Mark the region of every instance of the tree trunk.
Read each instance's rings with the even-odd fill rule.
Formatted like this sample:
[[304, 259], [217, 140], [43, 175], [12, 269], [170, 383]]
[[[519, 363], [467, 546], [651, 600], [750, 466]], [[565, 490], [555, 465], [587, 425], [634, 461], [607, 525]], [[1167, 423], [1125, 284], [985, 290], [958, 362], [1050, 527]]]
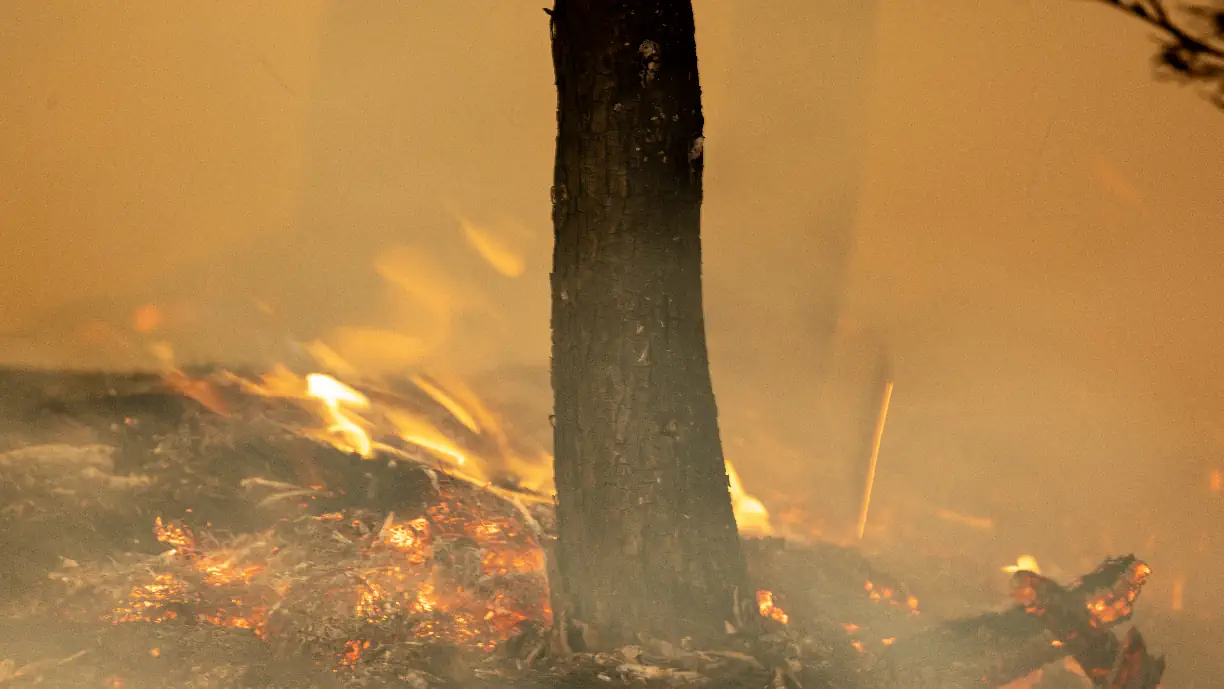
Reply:
[[555, 399], [555, 467], [558, 510], [557, 576], [553, 584], [559, 621], [582, 622], [603, 647], [632, 640], [641, 632], [660, 638], [703, 637], [724, 633], [724, 621], [732, 619], [733, 595], [744, 579], [744, 565], [730, 499], [708, 364], [702, 301], [700, 235], [703, 129], [691, 2], [674, 0], [557, 0], [550, 25], [559, 104], [553, 207], [555, 246], [552, 280], [552, 381]]

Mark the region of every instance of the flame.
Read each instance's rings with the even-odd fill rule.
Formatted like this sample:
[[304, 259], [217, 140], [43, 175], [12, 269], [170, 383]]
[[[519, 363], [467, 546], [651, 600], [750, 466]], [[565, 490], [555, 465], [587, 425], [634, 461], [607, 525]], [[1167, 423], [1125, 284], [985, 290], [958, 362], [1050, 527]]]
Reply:
[[888, 586], [877, 587], [873, 581], [866, 580], [863, 587], [869, 599], [873, 601], [884, 602], [892, 606], [906, 606], [912, 614], [920, 614], [919, 599], [915, 596], [907, 594], [903, 600], [900, 596], [899, 592]]
[[347, 415], [342, 407], [345, 405], [363, 409], [369, 406], [369, 400], [359, 392], [329, 376], [322, 374], [310, 374], [306, 378], [308, 396], [319, 400], [323, 403], [330, 421], [327, 431], [342, 437], [344, 445], [339, 446], [365, 458], [370, 458], [373, 454], [373, 444], [368, 434], [351, 418]]
[[[394, 513], [371, 525], [367, 517], [331, 513], [305, 518], [305, 523], [319, 525], [329, 537], [362, 544], [348, 577], [327, 579], [325, 598], [339, 602], [341, 614], [347, 614], [358, 629], [363, 622], [396, 624], [405, 619], [416, 638], [435, 638], [488, 651], [512, 636], [523, 621], [550, 619], [542, 549], [516, 519], [464, 501], [448, 488], [442, 488], [441, 499], [416, 516], [398, 519]], [[265, 640], [278, 633], [271, 617], [301, 585], [308, 592], [321, 584], [301, 577], [301, 566], [282, 561], [281, 547], [261, 540], [221, 542], [212, 537], [198, 538], [187, 525], [158, 518], [154, 521], [154, 536], [173, 549], [164, 554], [148, 579], [133, 586], [125, 600], [109, 614], [115, 624], [140, 621], [158, 623], [185, 617], [198, 623], [248, 630]], [[337, 654], [340, 667], [354, 667], [370, 644], [360, 639], [349, 639]], [[512, 588], [490, 582], [516, 582]]]
[[340, 665], [354, 669], [361, 659], [363, 651], [367, 650], [371, 646], [368, 641], [349, 640], [345, 643], [343, 651], [339, 654], [340, 658]]
[[768, 511], [760, 500], [746, 492], [735, 469], [728, 459], [725, 464], [734, 515], [741, 534], [748, 535], [764, 536], [771, 535], [773, 531]]
[[760, 615], [778, 622], [785, 625], [789, 623], [789, 616], [779, 607], [775, 603], [772, 591], [766, 590], [758, 590], [756, 594], [756, 598]]
[[[325, 428], [305, 431], [308, 436], [368, 459], [381, 452], [420, 460], [422, 453], [459, 478], [486, 485], [499, 477], [542, 497], [552, 489], [552, 455], [537, 447], [524, 452], [522, 438], [512, 438], [496, 414], [462, 381], [452, 377], [415, 375], [407, 379], [414, 391], [442, 409], [446, 417], [427, 413], [395, 392], [380, 388], [367, 394], [325, 373], [312, 373], [302, 378], [278, 365], [257, 382], [230, 375], [246, 392], [267, 397], [310, 400], [323, 405], [315, 409]], [[734, 514], [741, 534], [766, 537], [775, 533], [765, 504], [746, 491], [731, 461], [725, 463]], [[466, 443], [456, 436], [455, 423], [472, 436]], [[377, 393], [377, 403], [370, 397]]]
[[1214, 494], [1219, 494], [1224, 491], [1224, 473], [1219, 469], [1212, 469], [1209, 475], [1208, 486], [1210, 491]]
[[1018, 557], [1015, 564], [1002, 567], [1001, 571], [1008, 573], [1015, 573], [1023, 571], [1032, 572], [1035, 574], [1041, 574], [1041, 569], [1035, 557], [1031, 555], [1025, 554]]

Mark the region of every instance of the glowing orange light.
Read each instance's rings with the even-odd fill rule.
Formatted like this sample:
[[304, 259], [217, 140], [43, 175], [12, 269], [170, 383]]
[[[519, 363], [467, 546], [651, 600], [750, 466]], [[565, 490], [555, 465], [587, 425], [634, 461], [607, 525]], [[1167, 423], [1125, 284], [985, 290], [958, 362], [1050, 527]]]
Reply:
[[1035, 574], [1041, 574], [1041, 569], [1035, 557], [1031, 555], [1026, 554], [1018, 557], [1015, 565], [1002, 566], [1001, 571], [1009, 573], [1014, 573], [1024, 571], [1032, 572]]
[[760, 615], [776, 621], [782, 624], [788, 624], [789, 618], [787, 614], [780, 608], [776, 606], [772, 592], [767, 590], [758, 590], [756, 596]]
[[160, 310], [154, 305], [146, 305], [139, 308], [133, 313], [132, 324], [133, 329], [138, 333], [145, 334], [151, 333], [157, 330], [161, 323], [162, 319]]

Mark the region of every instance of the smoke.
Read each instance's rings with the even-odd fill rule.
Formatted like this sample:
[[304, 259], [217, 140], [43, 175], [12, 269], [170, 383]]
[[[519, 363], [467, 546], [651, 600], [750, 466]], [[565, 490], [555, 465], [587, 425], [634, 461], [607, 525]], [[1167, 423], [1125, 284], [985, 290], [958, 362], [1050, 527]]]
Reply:
[[[1209, 104], [1151, 78], [1145, 32], [1087, 3], [990, 3], [944, 11], [926, 6], [700, 0], [697, 20], [707, 119], [705, 236], [710, 342], [728, 452], [751, 491], [811, 494], [812, 512], [847, 510], [858, 497], [853, 475], [882, 357], [897, 381], [872, 510], [907, 501], [996, 520], [996, 547], [1066, 559], [1104, 546], [1150, 552], [1154, 567], [1189, 568], [1218, 543], [1220, 502], [1205, 478], [1222, 463], [1224, 370], [1215, 351], [1224, 335], [1218, 183], [1224, 122]], [[529, 370], [547, 412], [549, 203], [555, 107], [546, 18], [536, 5], [469, 0], [440, 3], [365, 2], [171, 3], [140, 9], [13, 0], [0, 12], [0, 330], [0, 363], [105, 368], [152, 365], [151, 342], [170, 341], [179, 360], [253, 364], [302, 363], [316, 339], [363, 372], [439, 366], [465, 373]]]

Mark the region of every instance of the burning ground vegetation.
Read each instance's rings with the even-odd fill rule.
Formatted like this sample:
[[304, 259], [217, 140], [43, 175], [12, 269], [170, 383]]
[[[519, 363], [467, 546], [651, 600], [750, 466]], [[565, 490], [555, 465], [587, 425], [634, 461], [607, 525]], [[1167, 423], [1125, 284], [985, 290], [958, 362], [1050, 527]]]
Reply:
[[[281, 369], [264, 376], [211, 373], [121, 376], [0, 372], [0, 547], [0, 685], [60, 687], [487, 687], [650, 686], [779, 687], [1091, 686], [1085, 675], [1105, 673], [1096, 686], [1156, 686], [1119, 681], [1118, 658], [1147, 659], [1141, 638], [1120, 641], [1106, 628], [1127, 620], [1148, 570], [1137, 560], [1114, 560], [1069, 588], [1025, 570], [1016, 572], [1014, 605], [957, 627], [923, 614], [917, 597], [854, 550], [828, 543], [795, 544], [769, 537], [768, 514], [728, 467], [755, 590], [742, 612], [756, 619], [729, 621], [727, 642], [717, 649], [693, 648], [649, 639], [608, 653], [574, 653], [552, 633], [546, 559], [553, 534], [549, 455], [503, 422], [459, 381], [425, 378], [355, 387], [325, 375], [299, 376]], [[998, 637], [1011, 654], [965, 642]]]

